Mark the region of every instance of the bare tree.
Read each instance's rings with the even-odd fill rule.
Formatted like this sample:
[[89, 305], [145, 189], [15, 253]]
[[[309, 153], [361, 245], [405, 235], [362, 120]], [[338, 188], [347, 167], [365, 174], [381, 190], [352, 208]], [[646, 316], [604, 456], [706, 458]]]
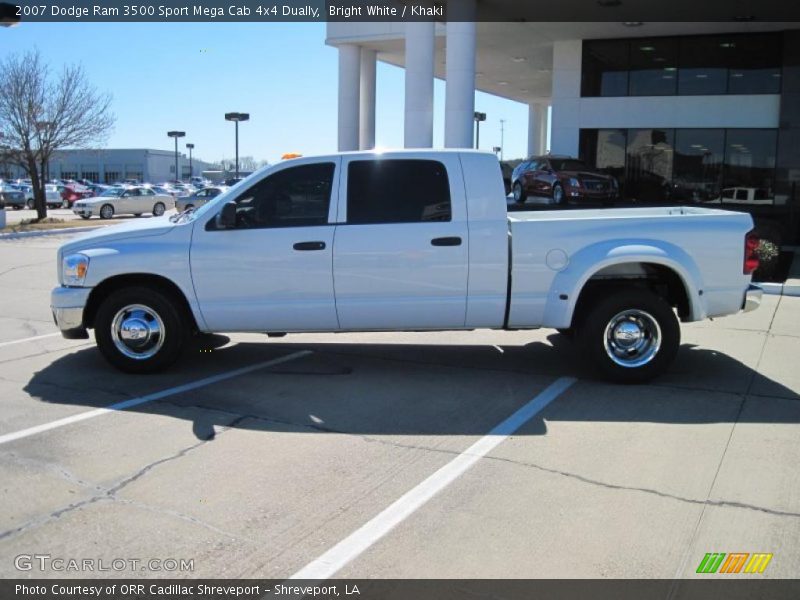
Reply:
[[52, 76], [49, 68], [42, 60], [37, 50], [9, 56], [0, 65], [0, 129], [6, 155], [26, 172], [31, 179], [38, 219], [46, 218], [45, 183], [47, 166], [54, 152], [64, 148], [78, 148], [104, 143], [114, 124], [114, 117], [110, 110], [111, 96], [96, 91], [89, 83], [80, 65], [65, 66], [57, 77]]

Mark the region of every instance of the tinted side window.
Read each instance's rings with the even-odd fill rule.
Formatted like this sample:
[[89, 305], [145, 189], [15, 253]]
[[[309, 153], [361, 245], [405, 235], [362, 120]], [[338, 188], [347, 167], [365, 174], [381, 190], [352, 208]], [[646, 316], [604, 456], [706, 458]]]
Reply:
[[294, 227], [322, 225], [327, 224], [330, 198], [335, 167], [334, 163], [319, 163], [288, 168], [267, 177], [241, 193], [235, 201], [237, 205], [237, 228]]
[[354, 161], [349, 164], [347, 192], [347, 222], [353, 224], [398, 223], [408, 223], [451, 220], [451, 203], [448, 178], [445, 166], [438, 161], [407, 159], [374, 160]]

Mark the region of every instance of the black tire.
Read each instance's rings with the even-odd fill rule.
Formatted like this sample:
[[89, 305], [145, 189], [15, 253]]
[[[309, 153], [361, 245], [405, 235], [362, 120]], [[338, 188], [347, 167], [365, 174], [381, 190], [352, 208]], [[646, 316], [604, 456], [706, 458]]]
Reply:
[[566, 205], [566, 198], [563, 191], [563, 187], [559, 183], [553, 184], [552, 193], [553, 203], [558, 206]]
[[80, 215], [82, 219], [86, 220], [90, 219], [90, 215]]
[[561, 328], [556, 330], [558, 333], [570, 339], [574, 338], [575, 334], [576, 333], [574, 328]]
[[134, 217], [141, 217], [143, 213], [134, 213]]
[[165, 205], [161, 202], [157, 202], [153, 207], [152, 212], [153, 216], [162, 216], [164, 213], [166, 209]]
[[183, 209], [185, 210], [189, 210], [194, 208], [194, 205], [190, 204], [189, 204]]
[[27, 209], [32, 210], [34, 207], [34, 200], [32, 199], [26, 201], [25, 206]]
[[519, 181], [518, 181], [513, 184], [512, 191], [515, 202], [521, 204], [525, 202], [527, 195], [523, 187]]
[[[110, 294], [99, 307], [94, 324], [96, 342], [101, 353], [111, 365], [124, 372], [139, 374], [158, 372], [168, 367], [179, 358], [189, 336], [190, 329], [185, 316], [176, 307], [175, 299], [157, 290], [146, 287], [130, 287], [118, 290]], [[160, 337], [154, 337], [153, 347], [157, 346], [160, 338], [160, 345], [151, 356], [146, 356], [143, 351], [138, 358], [127, 355], [120, 349], [115, 341], [112, 329], [118, 316], [131, 315], [139, 317], [142, 313], [125, 309], [139, 305], [158, 318], [163, 326]], [[137, 353], [135, 348], [132, 353]]]
[[114, 214], [114, 208], [111, 204], [106, 204], [101, 207], [100, 211], [100, 215], [101, 219], [109, 219], [113, 218]]
[[[680, 344], [680, 326], [672, 307], [661, 297], [648, 290], [628, 288], [614, 291], [599, 299], [579, 323], [578, 335], [583, 357], [602, 378], [619, 383], [642, 383], [650, 380], [666, 371], [674, 359]], [[614, 336], [611, 327], [615, 322], [620, 337]]]

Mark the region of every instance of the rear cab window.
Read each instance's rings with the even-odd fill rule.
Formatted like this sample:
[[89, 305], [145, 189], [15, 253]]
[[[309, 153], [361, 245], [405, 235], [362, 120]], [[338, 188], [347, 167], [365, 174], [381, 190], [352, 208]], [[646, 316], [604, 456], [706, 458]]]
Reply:
[[349, 224], [417, 223], [451, 221], [453, 217], [449, 178], [446, 166], [440, 161], [423, 159], [369, 159], [350, 161], [347, 170], [347, 207], [345, 220]]

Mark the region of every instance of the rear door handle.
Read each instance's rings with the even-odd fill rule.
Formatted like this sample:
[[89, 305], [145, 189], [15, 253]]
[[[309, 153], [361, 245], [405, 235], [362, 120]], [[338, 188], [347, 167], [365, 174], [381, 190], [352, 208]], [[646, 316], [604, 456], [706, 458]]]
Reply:
[[455, 237], [445, 237], [435, 238], [431, 240], [431, 245], [436, 246], [460, 246], [462, 242], [461, 237], [453, 236]]
[[313, 251], [324, 250], [326, 246], [325, 242], [321, 241], [309, 241], [305, 242], [298, 242], [293, 245], [294, 250], [303, 251]]

